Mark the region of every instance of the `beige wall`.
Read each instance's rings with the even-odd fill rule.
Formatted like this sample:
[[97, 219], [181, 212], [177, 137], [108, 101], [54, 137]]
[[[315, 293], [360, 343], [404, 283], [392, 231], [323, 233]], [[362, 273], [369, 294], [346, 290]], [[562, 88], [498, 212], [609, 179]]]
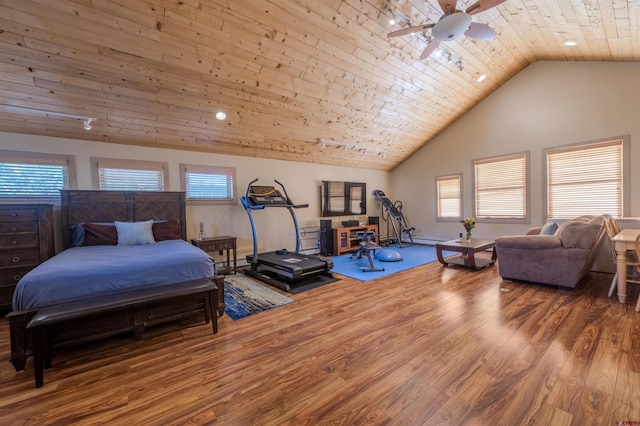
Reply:
[[[367, 208], [369, 215], [378, 215], [378, 205], [371, 193], [375, 189], [388, 190], [390, 173], [385, 172], [254, 158], [112, 144], [95, 142], [7, 133], [0, 132], [0, 149], [71, 155], [75, 155], [79, 189], [92, 189], [90, 157], [125, 158], [169, 162], [169, 186], [167, 190], [180, 191], [179, 163], [232, 166], [236, 168], [238, 195], [244, 195], [248, 183], [255, 178], [259, 178], [259, 184], [274, 185], [273, 178], [277, 179], [285, 185], [292, 200], [298, 204], [309, 203], [309, 208], [295, 210], [299, 226], [318, 228], [320, 217], [320, 184], [322, 180], [366, 182], [368, 195]], [[187, 206], [187, 229], [189, 239], [198, 236], [198, 223], [204, 220], [206, 236], [231, 235], [238, 237], [239, 259], [252, 251], [251, 229], [247, 215], [242, 204], [225, 206]], [[253, 213], [257, 228], [260, 251], [286, 248], [292, 251], [295, 247], [295, 237], [292, 221], [286, 209], [273, 208]], [[303, 241], [303, 248], [315, 248], [318, 235], [316, 232]], [[351, 217], [334, 218], [336, 224]], [[356, 216], [360, 220], [366, 220], [366, 216]]]
[[[544, 222], [543, 149], [553, 147], [625, 135], [631, 135], [631, 164], [640, 164], [640, 153], [637, 147], [640, 142], [640, 63], [550, 62], [538, 62], [529, 66], [488, 97], [399, 167], [392, 172], [391, 199], [402, 199], [405, 213], [411, 226], [415, 226], [417, 236], [432, 240], [445, 240], [455, 238], [463, 229], [460, 223], [435, 222], [435, 176], [457, 173], [463, 173], [463, 216], [472, 216], [472, 159], [526, 151], [530, 151], [531, 183], [531, 223], [538, 226]], [[474, 236], [491, 238], [502, 235], [523, 233], [530, 225], [487, 224], [479, 223]], [[640, 216], [640, 194], [631, 186], [630, 216]], [[631, 185], [640, 179], [640, 169], [631, 167]]]

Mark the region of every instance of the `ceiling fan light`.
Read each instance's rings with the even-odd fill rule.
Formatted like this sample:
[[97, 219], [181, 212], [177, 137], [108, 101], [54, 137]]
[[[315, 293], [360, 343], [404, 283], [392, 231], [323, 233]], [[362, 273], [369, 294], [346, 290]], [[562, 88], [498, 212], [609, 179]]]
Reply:
[[449, 41], [453, 40], [468, 30], [472, 21], [472, 16], [462, 12], [457, 12], [445, 16], [433, 27], [432, 36], [438, 40], [443, 41]]

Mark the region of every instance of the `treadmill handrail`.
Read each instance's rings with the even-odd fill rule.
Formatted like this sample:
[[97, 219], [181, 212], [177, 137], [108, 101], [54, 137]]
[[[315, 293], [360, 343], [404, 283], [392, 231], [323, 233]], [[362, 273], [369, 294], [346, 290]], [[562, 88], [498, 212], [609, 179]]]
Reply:
[[274, 183], [275, 181], [282, 189], [286, 199], [288, 205], [292, 207], [293, 208], [306, 208], [310, 205], [308, 203], [304, 204], [300, 204], [296, 205], [290, 198], [283, 184], [278, 181], [279, 180], [274, 179]]

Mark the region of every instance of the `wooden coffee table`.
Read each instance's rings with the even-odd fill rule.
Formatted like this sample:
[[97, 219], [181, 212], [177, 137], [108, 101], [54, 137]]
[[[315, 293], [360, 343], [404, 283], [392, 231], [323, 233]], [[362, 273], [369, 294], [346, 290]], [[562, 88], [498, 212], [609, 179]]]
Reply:
[[[464, 239], [460, 239], [452, 240], [440, 243], [436, 243], [436, 251], [439, 262], [446, 266], [449, 264], [454, 264], [478, 270], [493, 265], [497, 257], [495, 249], [495, 241], [473, 238], [468, 242]], [[475, 259], [475, 253], [493, 248], [491, 259], [481, 258]], [[442, 253], [443, 250], [457, 252], [461, 254], [443, 258]]]

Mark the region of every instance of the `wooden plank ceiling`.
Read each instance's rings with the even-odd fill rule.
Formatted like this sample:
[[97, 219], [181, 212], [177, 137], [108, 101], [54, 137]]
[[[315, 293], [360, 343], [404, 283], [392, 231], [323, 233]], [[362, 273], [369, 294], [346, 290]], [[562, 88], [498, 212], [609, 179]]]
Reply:
[[[411, 26], [437, 22], [443, 12], [436, 0], [0, 0], [0, 127], [2, 131], [125, 144], [171, 148], [382, 170], [392, 170], [528, 64], [541, 60], [582, 61], [640, 61], [640, 2], [636, 0], [509, 0], [493, 8], [473, 15], [473, 21], [490, 25], [498, 34], [491, 41], [479, 41], [464, 36], [442, 44], [454, 55], [451, 63], [446, 57], [418, 59], [429, 39], [418, 34], [389, 38], [387, 34], [408, 24], [390, 25], [391, 17], [406, 18]], [[81, 117], [96, 117], [91, 131], [83, 130]], [[227, 119], [220, 122], [213, 117], [217, 111], [225, 111]], [[457, 8], [464, 10], [475, 1], [458, 1]], [[566, 47], [564, 41], [576, 41], [578, 46]], [[488, 76], [482, 83], [475, 82], [482, 73]], [[455, 59], [461, 59], [464, 69], [460, 70]], [[323, 147], [320, 139], [331, 141]]]

